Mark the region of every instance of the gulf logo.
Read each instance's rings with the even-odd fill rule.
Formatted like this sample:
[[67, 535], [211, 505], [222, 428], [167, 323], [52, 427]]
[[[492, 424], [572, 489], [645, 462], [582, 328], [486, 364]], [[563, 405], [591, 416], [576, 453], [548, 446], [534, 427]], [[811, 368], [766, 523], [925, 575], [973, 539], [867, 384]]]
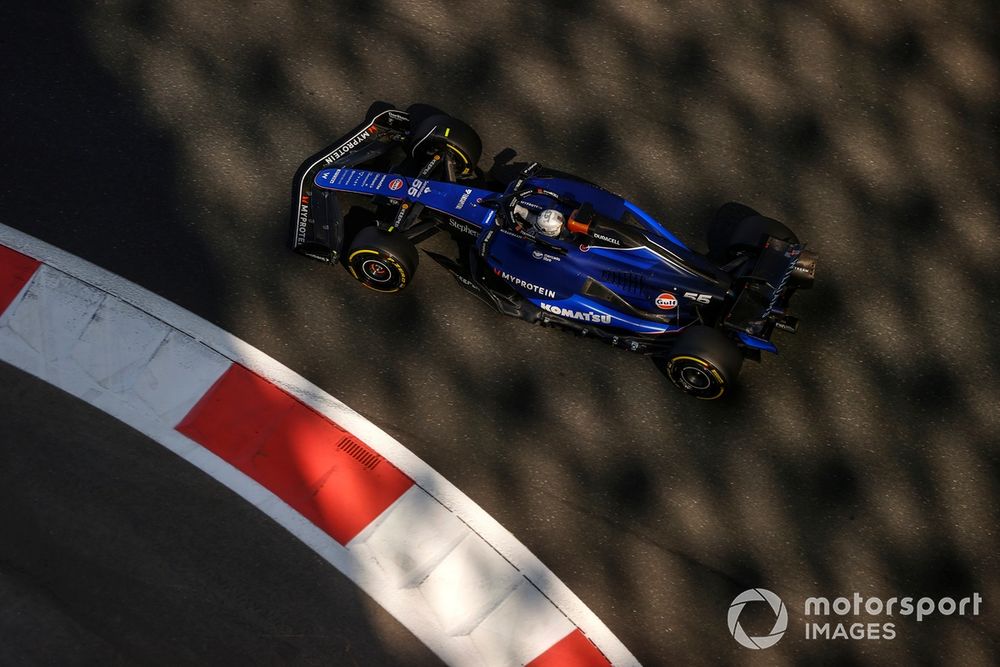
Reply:
[[661, 293], [655, 300], [655, 304], [659, 309], [666, 310], [671, 310], [677, 307], [678, 302], [675, 296], [671, 293]]
[[404, 183], [402, 179], [397, 178], [391, 181], [388, 186], [390, 190], [394, 191], [398, 190], [403, 187]]

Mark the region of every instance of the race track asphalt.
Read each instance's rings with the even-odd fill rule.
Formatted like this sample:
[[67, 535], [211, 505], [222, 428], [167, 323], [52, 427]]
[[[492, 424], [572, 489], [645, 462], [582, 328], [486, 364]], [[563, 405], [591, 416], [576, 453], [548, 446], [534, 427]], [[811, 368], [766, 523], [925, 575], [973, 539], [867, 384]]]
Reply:
[[[991, 664], [1000, 659], [1000, 537], [1000, 345], [993, 333], [1000, 322], [998, 118], [1000, 73], [995, 11], [989, 2], [904, 4], [723, 2], [627, 3], [570, 2], [473, 4], [391, 0], [356, 3], [117, 1], [102, 3], [31, 3], [0, 9], [0, 62], [6, 99], [0, 109], [0, 220], [132, 280], [231, 331], [344, 401], [416, 452], [510, 529], [596, 612], [644, 664]], [[714, 207], [735, 198], [787, 223], [822, 256], [815, 289], [796, 298], [801, 332], [777, 339], [781, 354], [744, 368], [740, 390], [724, 403], [699, 403], [679, 394], [641, 357], [495, 315], [426, 260], [408, 291], [389, 298], [360, 289], [345, 272], [302, 259], [287, 250], [289, 179], [301, 160], [354, 125], [373, 99], [435, 103], [478, 128], [488, 157], [511, 145], [521, 156], [571, 171], [628, 196], [698, 248]], [[119, 481], [142, 499], [141, 480], [181, 497], [147, 516], [97, 490], [74, 487], [80, 522], [108, 511], [105, 527], [121, 524], [140, 555], [174, 539], [213, 558], [275, 559], [289, 549], [307, 570], [313, 556], [248, 509], [226, 505], [273, 555], [236, 554], [244, 531], [219, 531], [200, 508], [215, 507], [221, 493], [117, 429], [127, 455], [97, 446], [73, 464]], [[897, 619], [894, 640], [807, 640], [803, 635], [805, 597], [850, 595], [985, 597], [982, 615]], [[333, 582], [300, 608], [293, 597], [276, 598], [268, 581], [235, 580], [254, 563], [218, 563], [230, 586], [271, 606], [233, 635], [271, 662], [296, 662], [261, 637], [346, 594]], [[726, 626], [726, 610], [738, 592], [760, 586], [778, 592], [790, 610], [789, 633], [776, 647], [754, 653], [735, 644]], [[107, 596], [74, 588], [87, 535], [8, 517], [25, 539], [9, 551], [22, 560], [58, 544], [65, 556], [48, 581], [114, 616], [116, 582]], [[64, 452], [48, 420], [28, 419], [24, 406], [59, 399], [23, 379], [25, 389], [0, 401], [6, 434]], [[154, 639], [120, 619], [113, 634], [78, 641], [83, 655], [144, 662], [128, 648]], [[343, 622], [389, 627], [356, 594], [343, 611]], [[187, 594], [158, 583], [149, 607], [180, 614]], [[3, 491], [13, 507], [62, 486], [22, 482]], [[213, 661], [197, 630], [173, 648], [181, 659]], [[193, 556], [172, 579], [179, 588], [205, 576]], [[27, 450], [9, 463], [43, 478], [48, 469]], [[752, 634], [765, 634], [773, 620], [765, 617], [740, 620]], [[66, 634], [62, 612], [52, 608], [53, 627]], [[12, 591], [31, 585], [4, 572]]]
[[185, 665], [288, 664], [321, 665], [440, 664], [429, 650], [344, 576], [255, 508], [172, 453], [104, 413], [19, 370], [0, 363], [0, 392], [4, 433], [0, 463], [0, 665]]

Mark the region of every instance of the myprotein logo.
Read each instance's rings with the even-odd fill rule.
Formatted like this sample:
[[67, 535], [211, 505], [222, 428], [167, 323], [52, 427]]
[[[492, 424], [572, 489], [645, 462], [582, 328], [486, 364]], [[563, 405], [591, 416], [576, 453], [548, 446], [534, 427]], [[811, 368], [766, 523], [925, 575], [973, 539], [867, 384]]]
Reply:
[[[775, 645], [782, 637], [787, 629], [788, 623], [788, 615], [786, 606], [776, 594], [766, 589], [756, 588], [745, 591], [737, 596], [730, 605], [728, 616], [728, 624], [729, 630], [734, 639], [744, 647], [752, 649], [764, 649]], [[749, 636], [740, 624], [739, 618], [745, 606], [752, 602], [765, 602], [770, 606], [775, 615], [775, 622], [771, 630], [767, 635], [759, 636]]]
[[555, 298], [555, 291], [529, 282], [521, 278], [508, 273], [499, 269], [494, 268], [495, 274], [508, 282], [523, 288], [524, 289], [539, 294], [544, 297], [551, 298]]
[[336, 149], [324, 159], [325, 163], [329, 164], [344, 156], [374, 134], [376, 128], [373, 126], [364, 130], [341, 146]]
[[309, 204], [310, 200], [308, 196], [301, 196], [298, 220], [296, 235], [296, 246], [303, 244], [306, 238], [308, 224]]

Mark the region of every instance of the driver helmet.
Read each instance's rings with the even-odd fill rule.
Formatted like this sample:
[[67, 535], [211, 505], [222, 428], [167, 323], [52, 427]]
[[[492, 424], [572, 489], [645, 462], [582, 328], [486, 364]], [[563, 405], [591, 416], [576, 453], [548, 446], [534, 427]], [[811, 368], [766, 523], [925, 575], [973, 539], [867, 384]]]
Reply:
[[535, 225], [540, 232], [550, 237], [557, 237], [561, 233], [565, 220], [564, 215], [556, 209], [546, 209], [539, 213], [535, 222]]

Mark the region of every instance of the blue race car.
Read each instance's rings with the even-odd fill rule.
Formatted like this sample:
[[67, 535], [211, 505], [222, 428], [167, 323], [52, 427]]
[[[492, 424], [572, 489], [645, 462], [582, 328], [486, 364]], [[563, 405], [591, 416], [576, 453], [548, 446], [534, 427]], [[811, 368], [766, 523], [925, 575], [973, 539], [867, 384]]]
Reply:
[[745, 358], [760, 360], [762, 352], [778, 352], [771, 339], [774, 330], [795, 332], [799, 321], [787, 311], [794, 291], [812, 285], [817, 259], [785, 225], [738, 203], [723, 204], [709, 228], [707, 255], [695, 251], [633, 203], [585, 180], [535, 164], [512, 163], [515, 152], [505, 149], [487, 172], [477, 166], [483, 147], [477, 134], [466, 124], [428, 105], [418, 104], [402, 110], [380, 101], [372, 105], [361, 125], [302, 164], [293, 181], [292, 248], [323, 262], [343, 263], [366, 288], [389, 293], [407, 288], [418, 266], [417, 245], [435, 233], [446, 232], [457, 242], [454, 257], [426, 253], [453, 274], [457, 283], [502, 313], [604, 339], [612, 345], [645, 354], [678, 388], [701, 399], [719, 399], [732, 386]]

